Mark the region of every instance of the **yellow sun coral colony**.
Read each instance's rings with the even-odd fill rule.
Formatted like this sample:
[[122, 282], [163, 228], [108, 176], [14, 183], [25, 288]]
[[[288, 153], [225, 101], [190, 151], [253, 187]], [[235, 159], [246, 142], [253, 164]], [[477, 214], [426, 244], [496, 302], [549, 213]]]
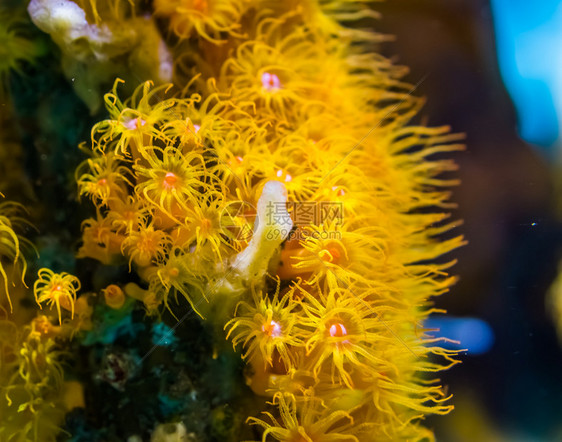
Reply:
[[[425, 335], [423, 323], [431, 311], [432, 297], [446, 293], [455, 280], [446, 273], [451, 263], [436, 260], [464, 243], [461, 237], [440, 238], [457, 224], [447, 222], [449, 187], [457, 182], [448, 175], [456, 166], [442, 154], [463, 148], [447, 127], [427, 128], [411, 123], [423, 101], [412, 96], [414, 88], [401, 80], [405, 72], [371, 50], [373, 43], [385, 39], [369, 30], [356, 29], [356, 20], [376, 16], [364, 2], [266, 1], [247, 2], [209, 1], [155, 1], [154, 11], [180, 40], [175, 50], [176, 87], [142, 84], [129, 99], [121, 100], [118, 81], [104, 99], [110, 117], [93, 127], [88, 159], [77, 169], [79, 194], [92, 200], [97, 215], [83, 223], [83, 242], [78, 255], [106, 263], [128, 263], [140, 278], [123, 286], [125, 295], [143, 301], [150, 314], [165, 307], [173, 313], [180, 294], [199, 315], [226, 329], [228, 337], [249, 365], [245, 380], [254, 393], [272, 401], [264, 419], [252, 416], [248, 421], [262, 430], [262, 440], [418, 440], [433, 437], [420, 423], [427, 414], [447, 414], [453, 407], [438, 380], [430, 376], [457, 363], [453, 354]], [[109, 306], [120, 290], [107, 288], [105, 296]]]

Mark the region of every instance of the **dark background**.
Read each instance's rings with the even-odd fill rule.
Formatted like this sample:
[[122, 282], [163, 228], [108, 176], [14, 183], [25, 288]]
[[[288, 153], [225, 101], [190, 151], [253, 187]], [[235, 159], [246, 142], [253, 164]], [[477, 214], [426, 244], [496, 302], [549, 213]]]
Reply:
[[555, 172], [546, 149], [528, 145], [518, 137], [515, 110], [502, 83], [496, 58], [492, 14], [488, 0], [393, 0], [375, 5], [382, 14], [377, 30], [395, 36], [395, 41], [384, 45], [382, 53], [411, 68], [407, 79], [412, 85], [425, 78], [415, 93], [428, 98], [422, 116], [429, 125], [450, 125], [453, 131], [466, 133], [467, 150], [456, 155], [462, 184], [454, 190], [454, 200], [460, 205], [453, 215], [465, 222], [459, 229], [470, 243], [455, 253], [459, 261], [452, 271], [460, 276], [460, 282], [447, 294], [437, 300], [437, 305], [447, 309], [452, 316], [481, 318], [489, 323], [495, 333], [495, 343], [488, 353], [479, 356], [462, 355], [463, 363], [441, 376], [454, 396], [455, 411], [447, 417], [430, 418], [429, 425], [435, 428], [438, 440], [464, 441], [521, 440], [562, 440], [562, 390], [561, 379], [562, 355], [553, 323], [545, 304], [545, 294], [556, 274], [562, 243], [562, 231], [554, 210], [555, 194], [551, 178]]

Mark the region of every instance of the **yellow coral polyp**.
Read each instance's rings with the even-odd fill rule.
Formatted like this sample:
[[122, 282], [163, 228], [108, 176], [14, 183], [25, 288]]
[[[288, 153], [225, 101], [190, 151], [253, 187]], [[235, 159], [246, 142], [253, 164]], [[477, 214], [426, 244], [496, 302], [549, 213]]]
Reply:
[[275, 440], [287, 442], [299, 442], [308, 441], [321, 442], [342, 441], [359, 442], [359, 440], [352, 432], [353, 419], [349, 413], [340, 410], [331, 412], [322, 406], [320, 401], [310, 398], [304, 401], [304, 409], [299, 412], [294, 395], [289, 394], [279, 394], [274, 397], [273, 404], [278, 405], [281, 422], [270, 413], [264, 412], [271, 422], [255, 418], [247, 419], [251, 424], [260, 426], [264, 429], [262, 441], [266, 442], [270, 436]]
[[75, 306], [77, 292], [81, 286], [79, 279], [77, 277], [65, 272], [60, 273], [56, 273], [47, 268], [43, 268], [38, 271], [38, 278], [34, 284], [34, 293], [37, 304], [42, 308], [42, 303], [46, 302], [51, 309], [54, 304], [57, 309], [60, 324], [62, 324], [62, 318], [61, 307], [71, 311], [72, 318], [74, 318]]
[[142, 196], [171, 219], [177, 219], [181, 220], [186, 218], [189, 210], [197, 199], [202, 197], [206, 191], [210, 191], [212, 187], [204, 181], [207, 175], [204, 158], [200, 154], [193, 152], [185, 153], [171, 145], [163, 149], [152, 147], [143, 151], [143, 161], [137, 161], [134, 167], [138, 181], [134, 191]]
[[302, 304], [307, 317], [303, 322], [309, 330], [305, 333], [307, 358], [306, 365], [317, 377], [321, 370], [325, 370], [331, 374], [332, 382], [345, 383], [349, 389], [354, 388], [353, 375], [359, 373], [371, 373], [376, 374], [382, 371], [396, 371], [392, 364], [379, 349], [381, 345], [391, 343], [396, 339], [385, 326], [386, 321], [383, 315], [389, 307], [373, 307], [350, 290], [342, 290], [338, 292], [332, 290], [327, 296], [320, 293], [314, 295], [307, 293], [305, 299], [309, 302]]
[[112, 201], [112, 209], [109, 210], [106, 217], [107, 223], [116, 234], [128, 234], [140, 225], [146, 225], [148, 222], [148, 215], [149, 211], [145, 206], [144, 201], [135, 199], [130, 194], [126, 198]]
[[31, 321], [31, 330], [36, 333], [46, 336], [51, 337], [61, 331], [61, 326], [54, 326], [48, 318], [44, 315], [39, 315]]
[[129, 257], [129, 267], [133, 261], [140, 267], [145, 267], [156, 261], [164, 259], [172, 245], [171, 238], [164, 231], [157, 229], [152, 225], [148, 225], [140, 224], [137, 229], [129, 232], [121, 245], [122, 253]]
[[76, 172], [77, 182], [79, 190], [79, 196], [86, 196], [90, 198], [96, 206], [104, 206], [108, 205], [111, 199], [122, 198], [127, 194], [126, 186], [131, 184], [127, 177], [128, 173], [128, 169], [120, 163], [117, 157], [110, 152], [108, 155], [99, 156], [86, 160], [77, 168]]
[[294, 118], [293, 108], [298, 104], [303, 105], [302, 95], [304, 91], [300, 86], [297, 69], [294, 64], [284, 63], [276, 49], [261, 41], [249, 41], [239, 47], [235, 56], [225, 62], [222, 67], [221, 79], [224, 83], [224, 90], [229, 92], [235, 101], [249, 110], [253, 108], [257, 111], [272, 113], [286, 120]]
[[211, 249], [217, 261], [222, 262], [224, 258], [230, 254], [235, 246], [232, 235], [229, 235], [225, 225], [225, 202], [218, 196], [205, 197], [201, 202], [194, 205], [188, 212], [186, 226], [190, 233], [184, 237], [182, 242], [177, 244], [181, 246], [194, 245], [193, 253], [198, 253], [202, 251], [203, 247], [207, 247]]
[[[348, 285], [356, 282], [371, 283], [365, 275], [369, 274], [369, 263], [384, 256], [384, 250], [387, 241], [385, 232], [376, 227], [364, 227], [354, 228], [344, 221], [344, 215], [340, 214], [341, 218], [319, 225], [303, 226], [301, 231], [303, 238], [298, 247], [287, 249], [283, 251], [280, 271], [284, 278], [293, 278], [304, 275], [310, 275], [309, 283], [313, 284], [319, 282], [333, 289], [344, 284]], [[340, 223], [345, 223], [340, 227]]]
[[172, 250], [168, 258], [165, 262], [161, 262], [156, 266], [156, 270], [149, 279], [149, 287], [151, 292], [157, 294], [158, 298], [162, 299], [167, 308], [170, 309], [170, 300], [176, 297], [179, 292], [190, 304], [195, 312], [201, 316], [208, 301], [207, 295], [204, 282], [208, 271], [208, 262], [197, 260], [198, 256], [178, 248]]
[[154, 0], [155, 15], [169, 18], [169, 29], [181, 38], [188, 38], [194, 34], [214, 43], [224, 43], [220, 33], [228, 33], [233, 35], [240, 36], [240, 19], [242, 14], [251, 2], [248, 0]]
[[118, 310], [124, 305], [125, 301], [125, 295], [122, 289], [118, 285], [112, 284], [103, 289], [102, 292], [106, 303], [110, 308]]
[[177, 101], [173, 99], [160, 100], [159, 96], [169, 90], [172, 85], [164, 85], [156, 87], [150, 82], [146, 82], [136, 89], [130, 99], [123, 102], [118, 97], [117, 86], [124, 81], [117, 79], [114, 84], [113, 90], [105, 95], [104, 99], [110, 118], [96, 124], [92, 130], [92, 142], [95, 150], [113, 149], [116, 154], [129, 158], [135, 155], [137, 146], [142, 146], [146, 139], [162, 139], [162, 134], [159, 130], [159, 125], [163, 125], [175, 116], [170, 110]]
[[51, 325], [49, 320], [43, 316], [38, 316], [28, 326], [18, 327], [8, 320], [0, 320], [0, 413], [2, 420], [0, 427], [0, 440], [54, 440], [64, 422], [64, 412], [62, 405], [62, 394], [63, 374], [62, 359], [64, 352], [55, 344], [55, 339], [60, 337], [60, 327]]
[[289, 301], [293, 294], [289, 292], [280, 298], [277, 292], [272, 299], [264, 297], [262, 293], [255, 294], [253, 304], [242, 301], [238, 305], [233, 319], [228, 322], [225, 327], [228, 331], [227, 338], [231, 339], [234, 347], [241, 345], [244, 349], [242, 357], [254, 362], [263, 360], [267, 364], [273, 366], [276, 354], [286, 370], [294, 368], [296, 363], [294, 349], [304, 346], [299, 326], [296, 322], [296, 316], [293, 311], [297, 306]]
[[[30, 242], [24, 238], [20, 238], [14, 229], [17, 229], [28, 224], [24, 219], [19, 216], [23, 209], [21, 205], [11, 202], [0, 203], [0, 276], [3, 281], [4, 290], [10, 307], [10, 311], [13, 311], [12, 301], [9, 294], [10, 278], [2, 261], [7, 261], [11, 262], [14, 272], [20, 272], [21, 276], [21, 282], [25, 285], [24, 279], [27, 268], [27, 263], [23, 255], [22, 246], [26, 246], [33, 248]], [[0, 192], [0, 197], [4, 196]]]
[[110, 264], [120, 253], [123, 242], [125, 238], [123, 232], [113, 231], [111, 219], [107, 218], [103, 218], [98, 214], [96, 219], [91, 218], [84, 221], [81, 226], [83, 232], [82, 239], [83, 243], [78, 252], [77, 256], [83, 258], [87, 257], [96, 259], [105, 264]]

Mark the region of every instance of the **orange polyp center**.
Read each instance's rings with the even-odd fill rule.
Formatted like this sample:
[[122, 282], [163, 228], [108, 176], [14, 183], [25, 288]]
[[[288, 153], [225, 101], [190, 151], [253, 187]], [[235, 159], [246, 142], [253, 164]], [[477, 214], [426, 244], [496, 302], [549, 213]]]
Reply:
[[331, 337], [343, 337], [348, 335], [347, 331], [345, 327], [342, 323], [334, 323], [329, 327], [329, 332]]
[[340, 197], [345, 195], [345, 191], [338, 186], [333, 186], [332, 189], [332, 191], [336, 192], [336, 194], [339, 198]]
[[201, 221], [201, 230], [204, 232], [208, 232], [212, 226], [212, 224], [211, 220], [207, 218], [203, 218]]
[[132, 222], [135, 220], [136, 216], [136, 212], [132, 211], [127, 211], [123, 212], [123, 217], [126, 221], [131, 222]]
[[193, 0], [192, 7], [193, 5], [193, 8], [203, 13], [208, 11], [208, 4], [207, 0]]
[[179, 275], [179, 271], [178, 268], [174, 267], [169, 270], [169, 275], [172, 277], [177, 277]]
[[58, 284], [51, 288], [50, 293], [51, 296], [56, 298], [56, 297], [60, 296], [60, 292], [62, 291], [62, 285]]
[[43, 319], [37, 319], [35, 322], [36, 328], [40, 333], [44, 334], [48, 334], [50, 331], [52, 327], [51, 323], [45, 318], [41, 318]]
[[163, 182], [164, 188], [169, 189], [173, 188], [177, 182], [178, 181], [178, 177], [172, 172], [167, 172], [164, 178]]
[[111, 285], [106, 288], [106, 294], [108, 298], [114, 298], [118, 296], [122, 293], [121, 289], [117, 286], [115, 285]]
[[331, 256], [333, 261], [337, 262], [341, 256], [339, 250], [335, 248], [329, 248], [328, 251]]
[[115, 284], [111, 284], [103, 291], [106, 304], [112, 308], [119, 309], [125, 302], [125, 295], [121, 288]]
[[267, 324], [262, 325], [262, 331], [272, 338], [276, 338], [281, 336], [281, 327], [279, 323], [275, 321], [272, 320]]
[[107, 180], [106, 178], [102, 178], [98, 180], [98, 185], [103, 186], [105, 186], [107, 184]]
[[339, 250], [338, 250], [334, 248], [330, 248], [328, 249], [324, 249], [324, 253], [322, 255], [322, 260], [332, 262], [336, 264], [341, 256]]
[[318, 255], [323, 261], [342, 266], [346, 264], [348, 261], [346, 250], [342, 244], [338, 242], [330, 241], [324, 247], [318, 254]]
[[338, 264], [342, 256], [342, 251], [337, 247], [333, 246], [322, 250], [322, 251], [319, 255], [323, 261]]
[[141, 252], [147, 253], [151, 253], [155, 250], [157, 249], [157, 242], [152, 237], [147, 235], [139, 242], [138, 247]]
[[230, 158], [228, 162], [229, 167], [231, 168], [233, 173], [237, 173], [235, 172], [241, 173], [240, 169], [243, 161], [243, 158], [240, 156], [235, 156], [237, 157]]

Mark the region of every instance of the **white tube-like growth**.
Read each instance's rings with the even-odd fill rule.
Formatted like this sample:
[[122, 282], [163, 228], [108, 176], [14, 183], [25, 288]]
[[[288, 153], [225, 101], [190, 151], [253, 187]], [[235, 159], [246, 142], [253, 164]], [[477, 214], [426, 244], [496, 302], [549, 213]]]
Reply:
[[263, 277], [267, 269], [269, 262], [277, 249], [289, 234], [294, 224], [286, 208], [287, 198], [287, 191], [284, 184], [278, 181], [270, 181], [265, 184], [257, 205], [257, 214], [252, 238], [246, 249], [235, 256], [232, 262], [232, 270], [244, 280], [259, 279]]

